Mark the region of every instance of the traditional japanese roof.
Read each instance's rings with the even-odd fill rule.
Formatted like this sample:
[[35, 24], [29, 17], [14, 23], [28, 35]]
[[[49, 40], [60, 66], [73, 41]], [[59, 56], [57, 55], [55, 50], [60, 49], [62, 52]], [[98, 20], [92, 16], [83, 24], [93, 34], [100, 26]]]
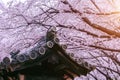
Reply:
[[[52, 70], [53, 72], [60, 73], [66, 73], [72, 76], [74, 76], [71, 74], [74, 74], [78, 76], [83, 75], [85, 75], [91, 71], [95, 68], [94, 66], [88, 63], [81, 59], [73, 60], [71, 56], [69, 56], [67, 50], [66, 52], [67, 46], [68, 45], [62, 45], [56, 35], [56, 29], [55, 27], [51, 27], [47, 32], [46, 36], [43, 36], [36, 44], [25, 51], [16, 50], [16, 51], [10, 53], [11, 57], [5, 57], [1, 63], [1, 65], [0, 65], [2, 76], [4, 73], [3, 74], [2, 70], [6, 70], [7, 74], [4, 75], [10, 76], [15, 73], [20, 73], [22, 71], [25, 75], [25, 71], [24, 70], [32, 67], [34, 70], [34, 66], [38, 66], [39, 64], [39, 68], [43, 67], [47, 67], [47, 68]], [[36, 74], [38, 74], [37, 72]]]

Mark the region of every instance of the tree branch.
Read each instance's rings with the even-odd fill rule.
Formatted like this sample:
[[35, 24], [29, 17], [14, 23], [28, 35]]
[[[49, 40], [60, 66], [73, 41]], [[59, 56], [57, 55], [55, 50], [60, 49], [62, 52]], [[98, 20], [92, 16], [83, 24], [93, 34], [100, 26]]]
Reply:
[[93, 23], [86, 17], [82, 17], [82, 20], [89, 25], [94, 28], [106, 33], [113, 36], [114, 38], [114, 36], [119, 37], [120, 37], [120, 33], [117, 32], [103, 27], [99, 25]]

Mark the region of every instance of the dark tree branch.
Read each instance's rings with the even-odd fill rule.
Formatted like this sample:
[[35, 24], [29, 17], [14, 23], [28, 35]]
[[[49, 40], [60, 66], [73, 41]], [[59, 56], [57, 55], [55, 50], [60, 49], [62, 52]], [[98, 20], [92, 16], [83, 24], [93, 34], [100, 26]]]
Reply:
[[87, 17], [83, 17], [82, 20], [89, 25], [94, 28], [106, 33], [113, 36], [114, 38], [114, 36], [119, 37], [120, 37], [120, 33], [112, 30], [108, 29], [96, 24], [92, 23]]
[[59, 27], [66, 28], [73, 29], [78, 31], [88, 33], [86, 34], [90, 35], [94, 37], [101, 38], [112, 38], [109, 36], [103, 35], [99, 36], [99, 35], [93, 33], [83, 29], [78, 28], [80, 29], [78, 29], [74, 26], [68, 26], [70, 25], [66, 26], [61, 24], [56, 25]]
[[99, 12], [103, 12], [101, 10], [95, 2], [96, 1], [90, 0]]

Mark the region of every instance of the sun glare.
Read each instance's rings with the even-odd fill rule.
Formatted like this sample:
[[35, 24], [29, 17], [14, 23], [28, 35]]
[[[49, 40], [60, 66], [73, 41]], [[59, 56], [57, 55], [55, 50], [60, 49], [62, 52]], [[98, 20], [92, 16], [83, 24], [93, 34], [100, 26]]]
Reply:
[[114, 2], [116, 9], [120, 11], [120, 0], [118, 0], [114, 1]]

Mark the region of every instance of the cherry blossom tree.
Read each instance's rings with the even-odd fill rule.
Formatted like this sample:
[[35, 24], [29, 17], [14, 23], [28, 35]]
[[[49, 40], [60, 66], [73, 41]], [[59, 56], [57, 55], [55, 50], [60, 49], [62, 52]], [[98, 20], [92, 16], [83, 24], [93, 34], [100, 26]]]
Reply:
[[81, 80], [116, 80], [120, 79], [120, 58], [119, 60], [120, 54], [120, 43], [119, 45], [120, 39], [120, 5], [119, 7], [120, 0], [27, 0], [23, 3], [24, 2], [18, 2], [10, 1], [7, 6], [4, 6], [1, 2], [0, 7], [1, 11], [0, 18], [0, 47], [1, 61], [5, 56], [9, 56], [9, 53], [15, 49], [25, 50], [29, 47], [33, 45], [39, 40], [42, 35], [45, 35], [46, 31], [52, 26], [55, 26], [57, 29], [58, 35], [61, 42], [67, 44], [68, 46], [69, 55], [74, 59], [83, 59], [88, 62], [96, 66], [96, 69], [85, 76], [81, 76], [74, 79]]

